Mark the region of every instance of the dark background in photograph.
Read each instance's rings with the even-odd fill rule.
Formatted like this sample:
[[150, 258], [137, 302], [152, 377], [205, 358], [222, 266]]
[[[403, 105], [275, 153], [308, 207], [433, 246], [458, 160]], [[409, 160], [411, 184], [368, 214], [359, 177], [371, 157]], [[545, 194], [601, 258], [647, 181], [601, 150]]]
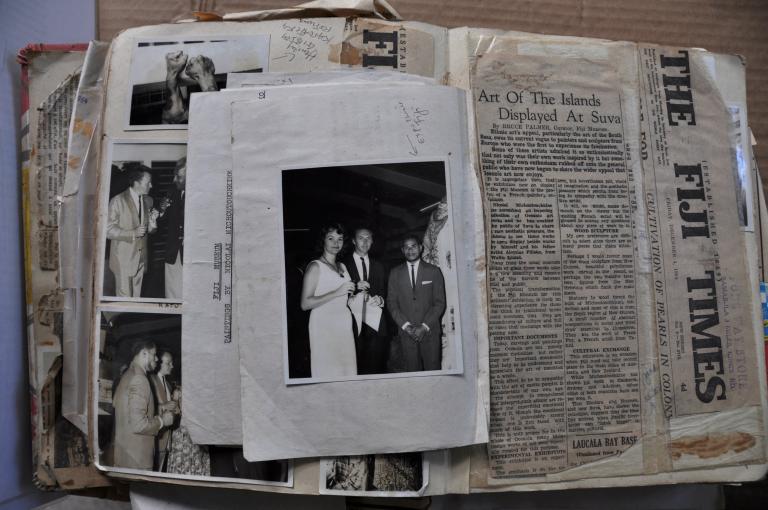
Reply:
[[[138, 125], [162, 125], [162, 114], [167, 98], [167, 92], [165, 78], [161, 81], [141, 84], [134, 84], [132, 88], [131, 107], [129, 124], [133, 126]], [[200, 87], [196, 85], [182, 86], [185, 106], [188, 111], [189, 103], [189, 96], [193, 93], [201, 91]], [[219, 89], [226, 88], [227, 72], [216, 72], [214, 75], [216, 83]], [[138, 48], [150, 45], [156, 46], [165, 45], [178, 45], [178, 41], [139, 43]], [[216, 41], [185, 42], [185, 47], [193, 47], [197, 44], [210, 45], [215, 44]], [[237, 72], [262, 72], [262, 67], [246, 70], [240, 70]], [[208, 56], [213, 60], [214, 66], [216, 66], [216, 58]], [[140, 50], [138, 50], [136, 56], [140, 55]]]
[[[165, 298], [164, 268], [168, 229], [167, 223], [164, 218], [158, 218], [156, 232], [148, 234], [147, 245], [149, 256], [148, 268], [142, 283], [141, 298]], [[167, 160], [151, 161], [152, 187], [148, 195], [153, 198], [153, 207], [157, 208], [162, 197], [171, 195], [175, 187], [173, 183], [174, 170], [177, 160]], [[131, 169], [139, 166], [141, 162], [121, 162], [120, 166], [113, 164], [111, 168], [110, 188], [109, 195], [110, 199], [126, 190], [129, 185], [128, 174]], [[108, 265], [111, 241], [107, 241], [105, 256], [103, 296], [116, 296], [114, 276]]]
[[[286, 279], [289, 361], [289, 378], [311, 378], [308, 326], [309, 312], [300, 309], [301, 290], [304, 271], [308, 263], [323, 254], [318, 241], [320, 228], [327, 222], [338, 221], [347, 229], [342, 257], [354, 249], [351, 244], [353, 228], [362, 224], [372, 229], [374, 242], [369, 255], [383, 263], [387, 271], [404, 260], [400, 247], [402, 237], [408, 233], [415, 233], [421, 239], [429, 223], [430, 215], [446, 193], [444, 161], [342, 166], [289, 170], [282, 171], [283, 217]], [[391, 320], [386, 312], [385, 320]]]
[[[99, 379], [113, 380], [112, 395], [116, 389], [122, 375], [129, 366], [133, 358], [131, 352], [134, 344], [141, 339], [150, 339], [156, 344], [159, 367], [161, 351], [169, 351], [173, 357], [174, 368], [167, 380], [173, 387], [181, 385], [182, 364], [181, 353], [181, 315], [175, 314], [133, 313], [121, 312], [101, 312], [101, 330], [104, 335], [104, 348], [100, 356], [99, 371]], [[99, 448], [104, 452], [108, 451], [108, 446], [111, 441], [114, 421], [114, 409], [110, 403], [102, 401], [100, 390], [98, 426]]]
[[[149, 339], [156, 343], [159, 368], [161, 352], [167, 351], [172, 354], [174, 367], [168, 381], [172, 387], [183, 387], [181, 378], [182, 370], [181, 343], [181, 315], [123, 312], [101, 312], [101, 330], [104, 335], [104, 349], [100, 357], [99, 370], [99, 378], [113, 381], [111, 396], [113, 395], [123, 373], [132, 361], [131, 351], [135, 342], [141, 339]], [[247, 462], [240, 447], [226, 447], [208, 446], [212, 476], [283, 482], [287, 482], [290, 463], [285, 461]], [[114, 423], [114, 409], [111, 404], [102, 400], [100, 391], [98, 426], [99, 448], [105, 453], [109, 451]], [[57, 456], [66, 454], [57, 452]]]

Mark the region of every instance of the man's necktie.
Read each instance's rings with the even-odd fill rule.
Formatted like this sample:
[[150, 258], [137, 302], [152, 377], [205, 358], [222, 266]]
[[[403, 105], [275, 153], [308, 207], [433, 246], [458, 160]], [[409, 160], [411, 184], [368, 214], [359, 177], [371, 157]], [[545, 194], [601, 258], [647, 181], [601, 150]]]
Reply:
[[416, 286], [415, 273], [414, 268], [415, 264], [410, 264], [411, 272], [411, 281], [413, 297], [414, 301], [416, 298]]
[[367, 281], [368, 279], [367, 267], [366, 266], [365, 260], [363, 257], [359, 257], [361, 258], [362, 268], [362, 275], [363, 281]]

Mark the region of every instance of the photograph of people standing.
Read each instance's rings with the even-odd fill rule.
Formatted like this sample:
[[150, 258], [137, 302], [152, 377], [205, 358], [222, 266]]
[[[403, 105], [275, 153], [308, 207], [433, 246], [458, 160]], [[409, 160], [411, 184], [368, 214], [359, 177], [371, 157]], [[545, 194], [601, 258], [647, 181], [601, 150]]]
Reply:
[[111, 144], [111, 168], [108, 186], [109, 200], [105, 211], [104, 246], [104, 269], [102, 273], [101, 298], [111, 301], [151, 301], [166, 300], [180, 302], [182, 297], [184, 213], [186, 174], [186, 144], [118, 143]]
[[288, 483], [290, 474], [290, 461], [248, 462], [243, 456], [242, 447], [225, 447], [195, 444], [182, 420], [184, 411], [182, 394], [181, 317], [180, 313], [160, 313], [102, 310], [97, 372], [98, 376], [98, 414], [96, 432], [96, 458], [100, 464], [114, 470], [139, 470], [155, 475], [180, 475], [207, 478], [245, 478], [284, 485]]
[[[432, 374], [460, 373], [461, 355], [458, 334], [458, 291], [456, 269], [452, 257], [455, 252], [444, 162], [417, 162], [342, 166], [287, 170], [282, 172], [287, 350], [286, 380], [288, 384]], [[415, 285], [410, 284], [411, 272], [405, 270], [404, 258], [414, 264]]]

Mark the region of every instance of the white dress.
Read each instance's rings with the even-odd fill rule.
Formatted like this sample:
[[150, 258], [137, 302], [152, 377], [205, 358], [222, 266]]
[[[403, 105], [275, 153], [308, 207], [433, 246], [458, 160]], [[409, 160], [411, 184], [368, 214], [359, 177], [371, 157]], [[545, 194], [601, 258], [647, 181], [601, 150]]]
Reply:
[[[309, 335], [311, 355], [311, 372], [313, 378], [333, 378], [357, 375], [356, 354], [351, 313], [347, 306], [347, 295], [343, 294], [318, 307], [311, 310], [309, 321]], [[336, 289], [345, 282], [351, 281], [350, 277], [343, 264], [340, 265], [342, 269], [342, 276], [320, 260], [312, 261], [319, 266], [319, 276], [314, 296], [321, 296]]]

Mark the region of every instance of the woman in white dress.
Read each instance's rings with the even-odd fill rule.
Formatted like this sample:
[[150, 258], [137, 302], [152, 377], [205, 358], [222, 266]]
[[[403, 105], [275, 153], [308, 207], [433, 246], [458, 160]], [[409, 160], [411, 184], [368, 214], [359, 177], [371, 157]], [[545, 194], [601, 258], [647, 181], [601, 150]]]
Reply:
[[357, 375], [356, 354], [352, 322], [352, 315], [347, 305], [348, 296], [355, 290], [356, 286], [351, 280], [346, 268], [338, 259], [338, 254], [342, 250], [344, 241], [344, 228], [339, 224], [331, 224], [321, 228], [322, 255], [317, 259], [310, 262], [304, 275], [301, 298], [301, 310], [311, 310], [309, 321], [309, 331], [311, 371], [313, 378], [335, 378]]

